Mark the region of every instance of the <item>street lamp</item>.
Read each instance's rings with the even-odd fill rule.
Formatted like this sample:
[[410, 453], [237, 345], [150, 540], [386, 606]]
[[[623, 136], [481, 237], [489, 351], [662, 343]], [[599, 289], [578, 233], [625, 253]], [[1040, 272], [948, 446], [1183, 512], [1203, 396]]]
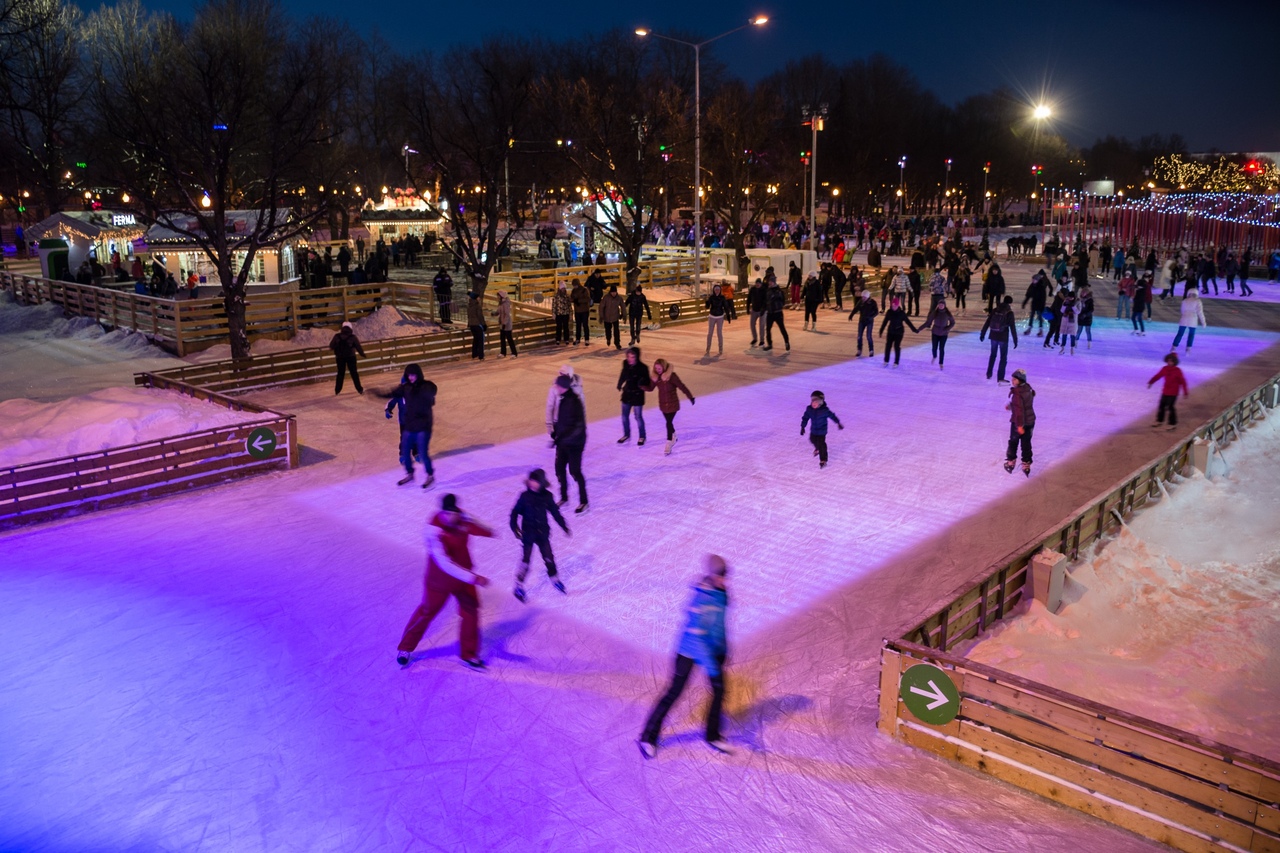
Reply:
[[1041, 121], [1045, 120], [1051, 117], [1052, 113], [1051, 108], [1042, 103], [1034, 107], [1033, 116], [1036, 120]]
[[824, 122], [828, 112], [828, 104], [822, 102], [815, 109], [806, 104], [801, 107], [803, 122], [811, 126], [812, 134], [812, 139], [809, 162], [810, 177], [810, 214], [809, 218], [810, 240], [810, 248], [816, 252], [818, 248], [816, 240], [816, 190], [817, 186], [816, 175], [816, 159], [817, 133], [824, 128]]
[[944, 197], [949, 198], [950, 194], [949, 189], [949, 174], [951, 170], [952, 159], [948, 157], [945, 161], [944, 192]]
[[904, 196], [904, 192], [905, 180], [904, 176], [905, 172], [905, 164], [907, 159], [907, 155], [902, 155], [898, 163], [900, 170], [900, 184], [897, 193], [899, 200], [899, 216], [903, 215], [903, 205], [901, 200]]
[[984, 182], [983, 186], [984, 198], [984, 217], [989, 216], [989, 200], [991, 195], [987, 190], [987, 185], [988, 177], [991, 165], [990, 161], [987, 161], [984, 166]]
[[695, 55], [695, 177], [693, 185], [694, 227], [695, 293], [701, 294], [701, 259], [702, 225], [700, 149], [700, 53], [702, 48], [718, 40], [752, 26], [761, 26], [769, 22], [766, 16], [758, 15], [745, 24], [698, 43], [690, 42], [657, 33], [647, 28], [642, 27], [635, 30], [636, 35], [642, 37], [652, 36], [693, 48]]

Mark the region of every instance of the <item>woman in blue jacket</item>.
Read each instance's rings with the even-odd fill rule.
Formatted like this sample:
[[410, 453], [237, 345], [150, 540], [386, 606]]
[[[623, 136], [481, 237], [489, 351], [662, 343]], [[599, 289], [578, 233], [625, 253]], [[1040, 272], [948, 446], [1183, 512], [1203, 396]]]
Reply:
[[723, 701], [725, 692], [723, 667], [727, 654], [725, 619], [727, 604], [726, 576], [727, 564], [718, 555], [708, 555], [705, 559], [706, 574], [693, 588], [694, 592], [686, 611], [686, 624], [677, 651], [672, 682], [649, 716], [639, 742], [640, 751], [647, 758], [655, 757], [661, 727], [667, 713], [683, 691], [695, 664], [700, 665], [707, 671], [713, 694], [706, 720], [706, 741], [710, 749], [730, 755], [733, 750], [720, 734]]

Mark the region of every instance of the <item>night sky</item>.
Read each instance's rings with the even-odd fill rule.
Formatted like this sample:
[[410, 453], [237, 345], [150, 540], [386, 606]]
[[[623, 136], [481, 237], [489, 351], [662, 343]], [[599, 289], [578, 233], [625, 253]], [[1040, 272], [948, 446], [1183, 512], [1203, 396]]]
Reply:
[[[769, 25], [732, 35], [712, 47], [733, 73], [752, 81], [781, 68], [789, 60], [818, 51], [837, 64], [879, 51], [912, 70], [922, 83], [949, 104], [1002, 85], [1025, 94], [1030, 104], [1041, 96], [1055, 108], [1054, 129], [1076, 145], [1088, 145], [1104, 135], [1182, 134], [1192, 151], [1280, 151], [1280, 65], [1275, 42], [1280, 25], [1280, 2], [1093, 0], [1059, 3], [992, 2], [972, 4], [923, 0], [911, 3], [824, 3], [766, 2], [757, 7], [727, 0], [664, 4], [611, 2], [562, 4], [508, 2], [424, 4], [395, 2], [360, 4], [330, 0], [282, 0], [291, 15], [322, 14], [346, 19], [361, 34], [376, 30], [395, 48], [405, 51], [441, 49], [505, 32], [534, 34], [558, 40], [617, 27], [648, 27], [714, 37], [759, 13], [771, 16]], [[143, 0], [146, 6], [188, 17], [197, 4], [191, 0]]]

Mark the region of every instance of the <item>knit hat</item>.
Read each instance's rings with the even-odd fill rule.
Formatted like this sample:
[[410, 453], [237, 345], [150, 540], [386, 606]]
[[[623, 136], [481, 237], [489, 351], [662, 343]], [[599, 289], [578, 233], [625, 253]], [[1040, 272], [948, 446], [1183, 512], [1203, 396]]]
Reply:
[[542, 487], [546, 488], [548, 485], [548, 480], [544, 470], [538, 467], [530, 472], [527, 479], [533, 480], [539, 483]]
[[1027, 377], [1025, 371], [1021, 369], [1017, 369], [1012, 374], [1013, 378], [1018, 379], [1020, 383], [1025, 384], [1027, 383]]
[[345, 329], [353, 329], [353, 324], [349, 321], [344, 321], [341, 327]]
[[568, 390], [572, 388], [572, 378], [567, 375], [561, 375], [556, 378], [555, 383], [556, 386], [563, 389]]
[[870, 297], [870, 291], [864, 289], [861, 293], [861, 298], [866, 299]]
[[574, 374], [574, 369], [570, 364], [565, 364], [560, 367], [559, 371], [559, 375], [564, 376], [572, 377]]
[[814, 399], [825, 400], [825, 396], [821, 391], [815, 390], [811, 395], [811, 400]]
[[1004, 299], [1004, 305], [1012, 305], [1013, 301], [1012, 297], [1006, 295]]
[[445, 512], [459, 512], [458, 500], [455, 494], [450, 493], [443, 496], [441, 503], [441, 510]]

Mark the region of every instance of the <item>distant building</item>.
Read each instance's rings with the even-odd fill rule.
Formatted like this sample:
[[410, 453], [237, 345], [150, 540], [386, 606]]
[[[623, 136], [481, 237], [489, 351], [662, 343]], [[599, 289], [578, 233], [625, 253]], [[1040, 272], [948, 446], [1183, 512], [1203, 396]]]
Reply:
[[[202, 282], [218, 283], [217, 272], [212, 261], [190, 234], [153, 224], [144, 234], [145, 250], [154, 258], [160, 260], [168, 272], [179, 278], [193, 270], [200, 276]], [[300, 280], [301, 273], [294, 251], [301, 239], [297, 237], [281, 238], [269, 245], [260, 247], [254, 253], [247, 283], [288, 286]], [[260, 211], [226, 211], [227, 232], [246, 236], [254, 230]], [[193, 215], [175, 217], [174, 223], [187, 231], [199, 231], [198, 219]], [[233, 253], [232, 272], [238, 273], [247, 254], [246, 250]], [[292, 212], [286, 209], [280, 212], [283, 222], [291, 222]], [[288, 228], [280, 228], [282, 235]]]

